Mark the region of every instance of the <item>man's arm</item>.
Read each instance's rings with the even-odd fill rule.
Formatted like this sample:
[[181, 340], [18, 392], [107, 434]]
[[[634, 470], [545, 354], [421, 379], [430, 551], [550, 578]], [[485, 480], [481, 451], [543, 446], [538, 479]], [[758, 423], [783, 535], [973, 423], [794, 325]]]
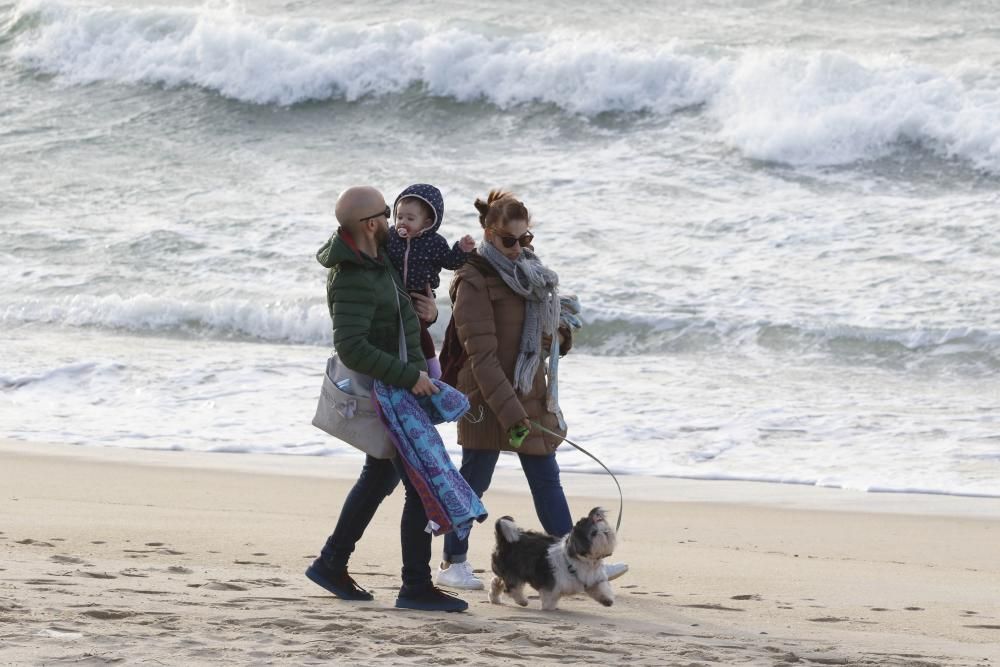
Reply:
[[389, 384], [410, 389], [418, 382], [420, 372], [416, 365], [402, 362], [395, 354], [388, 353], [372, 345], [368, 340], [375, 311], [375, 297], [374, 286], [362, 271], [340, 270], [332, 277], [330, 305], [334, 334], [334, 346], [339, 357], [348, 368], [373, 377]]

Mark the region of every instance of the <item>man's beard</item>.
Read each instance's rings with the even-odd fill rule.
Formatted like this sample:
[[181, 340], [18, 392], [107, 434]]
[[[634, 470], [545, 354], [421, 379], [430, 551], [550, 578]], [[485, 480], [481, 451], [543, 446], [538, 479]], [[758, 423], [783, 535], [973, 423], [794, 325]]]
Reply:
[[389, 238], [388, 226], [381, 226], [376, 230], [375, 237], [376, 245], [379, 246], [385, 245], [388, 242]]

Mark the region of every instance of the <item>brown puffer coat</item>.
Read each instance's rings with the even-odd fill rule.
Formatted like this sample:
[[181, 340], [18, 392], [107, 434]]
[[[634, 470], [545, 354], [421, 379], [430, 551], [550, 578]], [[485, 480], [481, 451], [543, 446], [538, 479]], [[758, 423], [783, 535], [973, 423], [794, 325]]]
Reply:
[[[512, 378], [518, 354], [525, 311], [525, 300], [508, 287], [487, 261], [473, 253], [466, 264], [456, 271], [450, 290], [457, 335], [468, 357], [458, 373], [457, 388], [468, 396], [471, 403], [470, 418], [478, 417], [482, 405], [483, 420], [476, 424], [464, 418], [458, 422], [458, 443], [463, 447], [473, 449], [499, 449], [534, 455], [544, 455], [553, 453], [561, 440], [535, 429], [525, 438], [521, 447], [516, 450], [509, 445], [507, 430], [526, 416], [553, 431], [565, 435], [565, 431], [559, 428], [557, 417], [546, 409], [546, 360], [540, 362], [531, 390], [525, 395], [518, 396], [513, 389]], [[561, 354], [568, 352], [572, 342], [570, 328], [560, 328], [562, 335]]]

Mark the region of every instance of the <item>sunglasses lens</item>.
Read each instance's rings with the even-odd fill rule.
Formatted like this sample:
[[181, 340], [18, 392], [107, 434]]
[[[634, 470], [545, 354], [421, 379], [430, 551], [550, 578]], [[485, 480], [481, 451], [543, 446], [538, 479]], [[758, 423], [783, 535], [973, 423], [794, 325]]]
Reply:
[[509, 248], [513, 247], [518, 241], [516, 237], [503, 236], [501, 238], [504, 247]]
[[533, 235], [529, 232], [523, 235], [517, 239], [522, 247], [526, 247], [530, 245], [533, 240]]

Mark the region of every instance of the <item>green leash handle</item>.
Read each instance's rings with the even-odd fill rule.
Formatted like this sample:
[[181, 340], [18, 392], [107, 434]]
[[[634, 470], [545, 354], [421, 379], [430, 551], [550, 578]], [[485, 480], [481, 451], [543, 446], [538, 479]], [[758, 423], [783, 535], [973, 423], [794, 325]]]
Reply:
[[[530, 421], [531, 425], [546, 433], [561, 439], [589, 457], [600, 465], [613, 479], [617, 487], [620, 498], [620, 504], [618, 516], [616, 524], [616, 533], [619, 530], [622, 518], [623, 510], [623, 496], [620, 484], [614, 474], [608, 469], [606, 465], [595, 456], [571, 440], [542, 426], [534, 421]], [[516, 446], [521, 446], [519, 442]]]
[[520, 448], [524, 440], [530, 432], [530, 428], [520, 425], [515, 425], [508, 430], [509, 444], [515, 449]]

